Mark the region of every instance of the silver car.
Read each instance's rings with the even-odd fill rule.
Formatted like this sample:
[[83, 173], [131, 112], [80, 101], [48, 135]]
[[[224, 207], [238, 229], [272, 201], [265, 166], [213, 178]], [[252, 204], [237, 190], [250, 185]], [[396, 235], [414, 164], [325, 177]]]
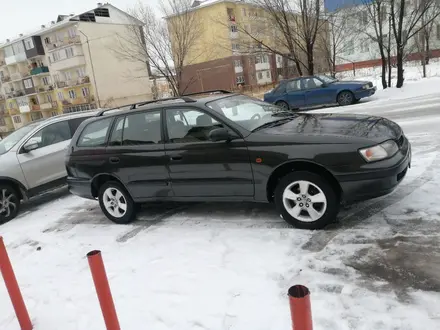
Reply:
[[42, 193], [46, 191], [65, 184], [65, 179], [67, 175], [65, 167], [65, 155], [71, 139], [80, 123], [96, 114], [96, 111], [83, 112], [61, 115], [33, 122], [15, 131], [0, 141], [0, 224], [8, 221], [17, 216], [21, 201]]

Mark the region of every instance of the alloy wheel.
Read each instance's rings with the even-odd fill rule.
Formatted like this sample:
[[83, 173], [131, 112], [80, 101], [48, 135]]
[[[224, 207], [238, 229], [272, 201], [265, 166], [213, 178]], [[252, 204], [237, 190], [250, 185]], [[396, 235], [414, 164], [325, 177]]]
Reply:
[[352, 96], [351, 94], [347, 92], [343, 92], [339, 97], [339, 103], [342, 105], [350, 105], [352, 102]]
[[14, 192], [13, 192], [6, 188], [1, 189], [0, 200], [0, 216], [6, 217], [6, 218], [10, 216], [17, 208], [18, 201], [17, 197]]
[[126, 214], [127, 210], [127, 201], [125, 197], [122, 192], [116, 188], [110, 187], [104, 191], [103, 198], [103, 203], [106, 209], [109, 214], [116, 218], [121, 218]]
[[283, 203], [286, 210], [291, 216], [300, 221], [307, 222], [313, 222], [318, 220], [323, 216], [327, 209], [327, 199], [322, 189], [312, 182], [306, 181], [295, 181], [286, 187], [283, 193]]

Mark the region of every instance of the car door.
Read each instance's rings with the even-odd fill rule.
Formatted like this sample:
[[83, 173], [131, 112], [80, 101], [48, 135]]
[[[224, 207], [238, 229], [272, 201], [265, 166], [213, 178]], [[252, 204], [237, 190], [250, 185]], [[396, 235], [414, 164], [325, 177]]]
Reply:
[[305, 102], [306, 106], [310, 106], [321, 105], [327, 104], [334, 103], [335, 98], [333, 97], [334, 91], [326, 85], [323, 85], [323, 82], [319, 79], [315, 77], [307, 77], [302, 80], [302, 88], [304, 92], [305, 98]]
[[138, 200], [145, 200], [172, 196], [168, 167], [169, 159], [165, 154], [161, 118], [161, 110], [138, 112], [117, 118], [112, 131], [107, 149], [109, 171], [116, 174], [120, 178], [134, 198]]
[[167, 133], [167, 142], [165, 146], [166, 155], [169, 159], [169, 173], [175, 197], [219, 197], [242, 196], [252, 197], [254, 193], [254, 185], [248, 150], [244, 139], [240, 137], [229, 142], [223, 141], [214, 142], [209, 140], [209, 132], [214, 128], [225, 127], [235, 134], [232, 130], [208, 113], [196, 108], [183, 108], [170, 108], [165, 110], [165, 114]]
[[288, 102], [291, 109], [302, 108], [305, 104], [305, 98], [304, 93], [301, 89], [301, 78], [300, 78], [287, 82], [286, 86], [287, 102]]
[[[24, 143], [18, 150], [17, 157], [27, 182], [30, 189], [42, 186], [63, 178], [67, 176], [65, 165], [65, 155], [72, 136], [68, 121], [66, 120], [50, 124], [42, 128], [29, 138]], [[23, 146], [31, 140], [38, 143], [38, 147], [30, 152], [25, 152]]]

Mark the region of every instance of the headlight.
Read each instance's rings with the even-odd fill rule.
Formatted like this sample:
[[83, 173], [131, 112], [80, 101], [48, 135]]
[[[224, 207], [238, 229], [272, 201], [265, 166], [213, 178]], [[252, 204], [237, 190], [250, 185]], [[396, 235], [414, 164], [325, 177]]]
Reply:
[[370, 85], [366, 84], [362, 86], [362, 89], [367, 89], [370, 87], [368, 86]]
[[394, 155], [399, 150], [398, 146], [394, 141], [390, 140], [381, 144], [371, 147], [359, 150], [359, 151], [362, 156], [367, 162], [371, 162], [380, 160], [388, 158]]

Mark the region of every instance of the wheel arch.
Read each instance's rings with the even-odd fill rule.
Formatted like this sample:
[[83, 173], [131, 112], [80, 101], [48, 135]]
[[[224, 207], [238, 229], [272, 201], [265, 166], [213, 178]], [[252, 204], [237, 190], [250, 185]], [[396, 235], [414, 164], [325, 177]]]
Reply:
[[19, 195], [20, 199], [24, 199], [27, 198], [27, 190], [25, 186], [20, 182], [17, 180], [13, 178], [4, 176], [0, 176], [0, 184], [7, 184], [13, 186], [15, 189], [16, 187], [17, 192]]
[[268, 201], [271, 202], [273, 201], [274, 195], [275, 190], [278, 183], [281, 178], [290, 173], [296, 171], [306, 171], [318, 174], [325, 178], [330, 184], [333, 187], [338, 198], [341, 199], [342, 195], [342, 189], [339, 183], [333, 174], [323, 166], [314, 162], [307, 160], [290, 160], [280, 165], [273, 170], [267, 182], [266, 187], [266, 192]]
[[97, 174], [92, 180], [91, 184], [91, 188], [92, 196], [96, 198], [97, 197], [98, 197], [99, 192], [99, 188], [105, 183], [109, 181], [116, 181], [123, 186], [128, 193], [132, 197], [130, 192], [120, 178], [113, 174], [105, 173], [100, 173], [102, 174]]

